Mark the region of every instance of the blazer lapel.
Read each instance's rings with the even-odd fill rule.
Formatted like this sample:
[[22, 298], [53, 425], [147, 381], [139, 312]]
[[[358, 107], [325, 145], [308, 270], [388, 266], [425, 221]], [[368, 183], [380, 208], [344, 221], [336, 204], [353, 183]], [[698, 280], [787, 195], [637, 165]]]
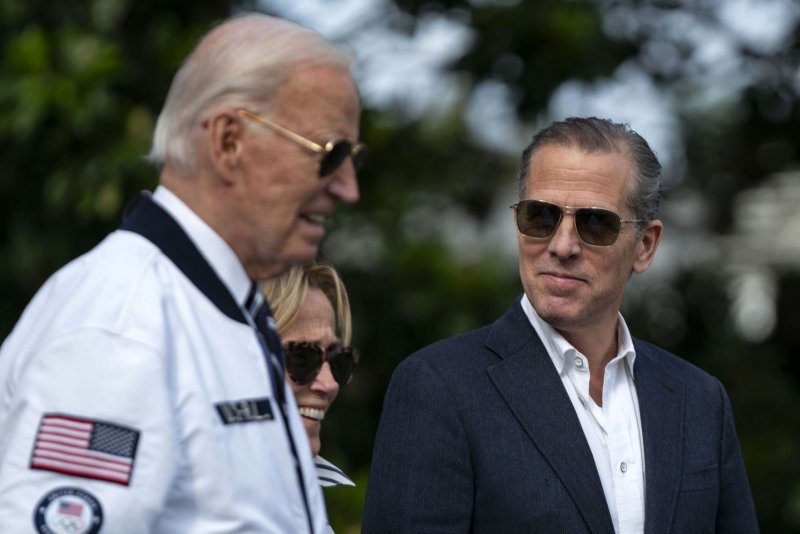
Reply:
[[639, 403], [644, 448], [645, 478], [645, 534], [652, 534], [669, 531], [677, 497], [684, 449], [683, 445], [684, 391], [683, 384], [670, 374], [659, 364], [658, 354], [634, 339], [636, 354], [634, 375]]
[[569, 493], [587, 525], [593, 533], [613, 533], [614, 531], [601, 483], [595, 467], [594, 460], [575, 411], [559, 377], [543, 345], [517, 302], [495, 324], [486, 341], [486, 346], [501, 357], [503, 361], [488, 368], [490, 378], [535, 445], [557, 474]]

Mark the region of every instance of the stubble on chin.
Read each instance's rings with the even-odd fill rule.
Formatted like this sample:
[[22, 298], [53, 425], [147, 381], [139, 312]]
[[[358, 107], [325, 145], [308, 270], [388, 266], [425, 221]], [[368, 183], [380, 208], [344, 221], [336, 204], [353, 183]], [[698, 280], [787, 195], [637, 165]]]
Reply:
[[534, 309], [541, 319], [557, 330], [566, 331], [583, 325], [587, 323], [589, 312], [586, 308], [581, 298], [574, 294], [564, 295], [557, 295], [541, 289], [528, 297]]
[[574, 321], [574, 315], [567, 310], [562, 304], [561, 306], [550, 302], [542, 302], [532, 301], [532, 305], [541, 319], [556, 329], [564, 328], [570, 326]]

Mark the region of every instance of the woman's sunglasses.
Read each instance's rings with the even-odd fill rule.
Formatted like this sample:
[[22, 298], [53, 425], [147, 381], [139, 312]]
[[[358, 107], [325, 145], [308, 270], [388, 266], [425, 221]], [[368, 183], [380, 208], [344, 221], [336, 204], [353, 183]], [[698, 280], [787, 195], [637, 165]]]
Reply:
[[240, 116], [248, 118], [272, 129], [287, 138], [301, 145], [307, 149], [321, 156], [318, 174], [321, 178], [327, 176], [332, 173], [346, 160], [348, 156], [352, 157], [354, 167], [357, 171], [363, 164], [366, 158], [367, 150], [366, 146], [360, 143], [354, 144], [350, 140], [342, 138], [329, 141], [323, 146], [300, 135], [276, 123], [257, 114], [244, 109], [238, 109], [237, 112]]
[[572, 214], [576, 231], [581, 240], [587, 245], [603, 247], [612, 245], [617, 239], [621, 230], [621, 224], [647, 222], [640, 219], [622, 220], [616, 212], [602, 208], [589, 207], [577, 208], [566, 206], [562, 206], [538, 200], [524, 200], [509, 207], [516, 211], [516, 220], [519, 231], [526, 236], [539, 239], [548, 239], [554, 235], [565, 213]]
[[283, 346], [287, 372], [293, 381], [301, 386], [314, 382], [325, 360], [329, 363], [332, 375], [340, 387], [345, 387], [349, 382], [359, 361], [359, 352], [356, 348], [335, 343], [324, 349], [315, 343], [307, 342], [287, 342]]

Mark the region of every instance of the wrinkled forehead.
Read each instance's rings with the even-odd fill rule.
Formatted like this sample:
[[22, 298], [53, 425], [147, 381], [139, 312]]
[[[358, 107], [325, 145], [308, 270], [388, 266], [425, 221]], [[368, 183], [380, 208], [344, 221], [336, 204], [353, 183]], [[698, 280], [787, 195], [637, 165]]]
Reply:
[[289, 123], [301, 120], [326, 122], [345, 123], [353, 133], [357, 133], [360, 110], [360, 101], [355, 82], [349, 70], [335, 65], [309, 63], [296, 66], [288, 71], [283, 81], [272, 96], [264, 104], [274, 115]]
[[555, 143], [548, 143], [537, 148], [531, 155], [525, 182], [528, 186], [535, 185], [545, 179], [559, 178], [567, 180], [574, 176], [580, 177], [602, 176], [611, 175], [619, 182], [627, 183], [632, 176], [634, 169], [629, 151], [623, 148], [611, 150], [587, 150], [576, 145]]
[[577, 206], [594, 206], [615, 209], [621, 208], [633, 182], [630, 158], [625, 154], [618, 151], [587, 151], [576, 147], [550, 144], [538, 148], [531, 161], [525, 185], [524, 198], [534, 198], [562, 205]]

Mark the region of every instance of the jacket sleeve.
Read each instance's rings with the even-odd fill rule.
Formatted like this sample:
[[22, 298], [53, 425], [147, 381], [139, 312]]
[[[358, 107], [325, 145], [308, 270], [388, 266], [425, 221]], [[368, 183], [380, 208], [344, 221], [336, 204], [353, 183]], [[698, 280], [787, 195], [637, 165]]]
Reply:
[[716, 532], [720, 534], [746, 533], [750, 534], [759, 532], [755, 509], [741, 451], [736, 433], [730, 401], [721, 384], [718, 384], [722, 403], [722, 436], [720, 446], [720, 498], [716, 522]]
[[93, 524], [99, 531], [128, 534], [149, 532], [156, 516], [162, 508], [176, 466], [175, 427], [171, 407], [166, 358], [152, 347], [98, 328], [85, 328], [54, 339], [26, 358], [22, 358], [3, 392], [5, 423], [0, 433], [0, 532], [50, 532], [60, 522], [72, 522], [72, 526]]
[[363, 534], [393, 533], [440, 534], [470, 531], [474, 492], [474, 485], [469, 446], [463, 422], [452, 396], [448, 391], [447, 380], [425, 360], [411, 357], [404, 362], [395, 370], [386, 395], [374, 448], [370, 474], [366, 494], [362, 527]]

